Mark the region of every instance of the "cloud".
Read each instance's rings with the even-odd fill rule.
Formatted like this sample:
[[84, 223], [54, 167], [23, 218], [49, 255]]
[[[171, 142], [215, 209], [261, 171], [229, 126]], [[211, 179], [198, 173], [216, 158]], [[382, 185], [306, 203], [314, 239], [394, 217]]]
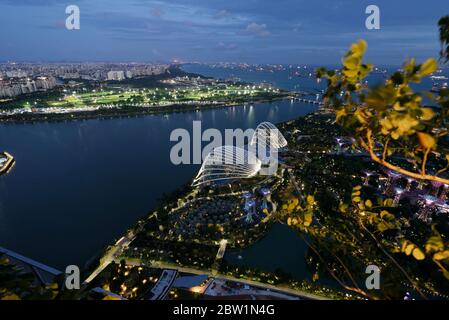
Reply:
[[271, 33], [267, 28], [267, 25], [265, 24], [258, 24], [254, 22], [253, 22], [249, 24], [248, 25], [244, 31], [244, 33], [251, 35], [262, 37], [266, 37], [272, 34]]
[[303, 28], [302, 23], [299, 22], [299, 23], [294, 24], [293, 27], [293, 31], [295, 32], [299, 32], [302, 28], [302, 26]]
[[[14, 6], [34, 6], [38, 7], [45, 6], [57, 5], [61, 4], [61, 0], [3, 0], [2, 3], [7, 5]], [[82, 1], [82, 0], [78, 0], [77, 3], [83, 2]]]
[[151, 11], [151, 15], [154, 17], [161, 18], [165, 13], [165, 11], [160, 8], [153, 8]]
[[239, 47], [234, 43], [230, 43], [228, 44], [221, 42], [220, 41], [216, 47], [216, 49], [230, 51], [235, 50]]
[[215, 17], [213, 18], [218, 19], [223, 19], [228, 17], [232, 14], [229, 11], [225, 10], [221, 10], [213, 16]]
[[[369, 56], [370, 62], [394, 64], [405, 55], [420, 57], [439, 53], [436, 23], [442, 14], [440, 9], [447, 5], [447, 0], [431, 0], [432, 4], [421, 0], [409, 0], [410, 6], [404, 6], [399, 1], [375, 0], [382, 10], [381, 31], [375, 33], [365, 29], [365, 9], [371, 0], [324, 0], [320, 1], [292, 0], [271, 1], [261, 0], [229, 0], [225, 2], [206, 0], [99, 0], [95, 1], [77, 0], [73, 2], [57, 0], [0, 0], [0, 19], [8, 28], [8, 32], [0, 32], [0, 43], [13, 43], [15, 48], [2, 53], [1, 59], [12, 59], [26, 56], [33, 60], [47, 56], [51, 59], [65, 59], [79, 55], [80, 59], [84, 57], [126, 59], [136, 59], [150, 55], [153, 48], [159, 50], [161, 56], [183, 56], [195, 59], [260, 62], [340, 62], [340, 49], [345, 51], [350, 44], [360, 38], [366, 39], [370, 44]], [[81, 10], [82, 28], [80, 32], [65, 33], [64, 22], [66, 15], [64, 9], [70, 3], [79, 4]], [[81, 53], [60, 49], [57, 44], [66, 41], [69, 35]], [[96, 56], [90, 48], [94, 45], [106, 47]], [[393, 13], [400, 11], [404, 13], [398, 16]]]

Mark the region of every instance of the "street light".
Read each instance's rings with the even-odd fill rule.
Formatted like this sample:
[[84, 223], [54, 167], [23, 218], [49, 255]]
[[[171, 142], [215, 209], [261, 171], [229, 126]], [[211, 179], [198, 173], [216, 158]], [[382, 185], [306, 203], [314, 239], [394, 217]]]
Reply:
[[408, 179], [407, 177], [407, 187], [406, 185], [405, 191], [409, 192], [411, 189], [411, 188], [413, 181], [415, 181], [414, 179], [409, 177]]
[[395, 191], [396, 195], [394, 199], [394, 203], [395, 205], [399, 204], [399, 202], [403, 193], [404, 193], [404, 190], [399, 188], [396, 188]]
[[365, 170], [364, 169], [363, 174], [365, 174], [366, 178], [365, 179], [364, 184], [366, 187], [369, 183], [369, 179], [371, 175], [372, 177], [373, 173], [371, 171]]

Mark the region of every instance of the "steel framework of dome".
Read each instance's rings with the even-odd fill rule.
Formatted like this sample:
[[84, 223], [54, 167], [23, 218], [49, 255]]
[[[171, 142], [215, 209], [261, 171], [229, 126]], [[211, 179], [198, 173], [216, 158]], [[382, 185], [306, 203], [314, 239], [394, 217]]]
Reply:
[[221, 146], [214, 149], [207, 155], [199, 171], [191, 186], [198, 186], [206, 184], [229, 180], [250, 178], [258, 174], [262, 167], [266, 162], [270, 163], [277, 159], [272, 155], [277, 153], [277, 150], [287, 146], [287, 141], [277, 127], [269, 122], [262, 122], [257, 127], [252, 137], [249, 150], [232, 146]]
[[251, 145], [257, 145], [258, 147], [262, 147], [270, 149], [279, 149], [283, 148], [287, 146], [287, 142], [285, 138], [276, 126], [269, 122], [261, 122], [257, 127], [251, 140]]
[[222, 181], [240, 179], [250, 178], [256, 175], [261, 168], [262, 163], [255, 154], [251, 152], [238, 147], [230, 146], [221, 146], [212, 150], [206, 157], [199, 171], [192, 184], [194, 186], [199, 186], [205, 184], [214, 183]]

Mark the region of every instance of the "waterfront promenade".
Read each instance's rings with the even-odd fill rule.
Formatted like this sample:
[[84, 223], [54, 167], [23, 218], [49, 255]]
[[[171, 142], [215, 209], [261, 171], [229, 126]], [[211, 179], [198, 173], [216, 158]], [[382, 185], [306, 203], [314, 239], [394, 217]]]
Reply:
[[[294, 298], [309, 300], [328, 300], [328, 298], [326, 297], [299, 290], [290, 288], [286, 286], [277, 286], [242, 278], [238, 278], [220, 273], [215, 274], [211, 274], [211, 270], [203, 270], [194, 268], [177, 266], [178, 265], [160, 261], [151, 261], [150, 266], [153, 268], [168, 270], [177, 270], [178, 273], [186, 273], [196, 275], [208, 275], [212, 278], [230, 281], [245, 284], [265, 291], [266, 294], [277, 292], [291, 296]], [[142, 265], [142, 260], [129, 258], [125, 260], [128, 265], [138, 266]]]

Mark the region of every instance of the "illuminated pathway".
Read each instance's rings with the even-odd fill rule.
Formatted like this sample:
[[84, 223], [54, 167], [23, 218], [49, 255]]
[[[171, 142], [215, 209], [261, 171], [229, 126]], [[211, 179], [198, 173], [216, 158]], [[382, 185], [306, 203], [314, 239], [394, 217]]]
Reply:
[[[220, 279], [232, 281], [241, 283], [246, 284], [267, 290], [293, 295], [303, 299], [320, 300], [328, 300], [328, 298], [321, 296], [298, 290], [293, 289], [286, 287], [279, 287], [272, 285], [251, 280], [238, 278], [221, 274], [218, 274], [213, 276], [214, 279]], [[198, 275], [209, 275], [211, 270], [201, 270], [192, 268], [182, 267], [178, 266], [174, 264], [168, 264], [164, 262], [156, 261], [152, 261], [151, 266], [154, 268], [170, 269], [174, 269], [178, 271], [178, 273], [188, 273]], [[126, 259], [126, 263], [130, 265], [140, 265], [140, 261], [137, 259]]]

